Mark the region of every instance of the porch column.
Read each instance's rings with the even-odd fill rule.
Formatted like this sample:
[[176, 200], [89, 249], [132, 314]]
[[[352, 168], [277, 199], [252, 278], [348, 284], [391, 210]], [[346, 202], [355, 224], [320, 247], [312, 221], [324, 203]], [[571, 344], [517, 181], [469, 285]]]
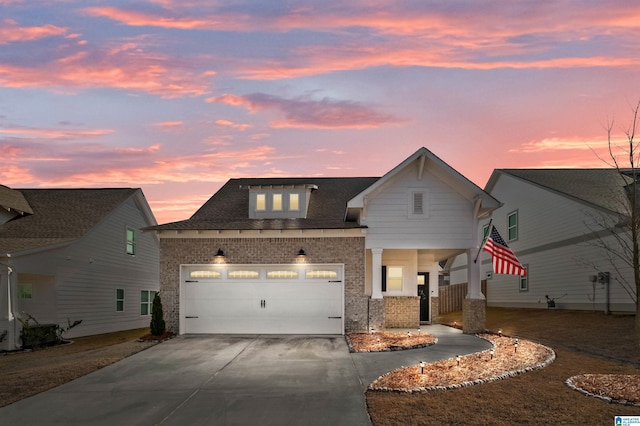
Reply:
[[371, 248], [372, 256], [372, 299], [382, 299], [382, 256], [383, 248]]
[[472, 234], [476, 241], [475, 245], [467, 250], [467, 268], [468, 290], [467, 294], [463, 302], [463, 332], [469, 334], [473, 334], [485, 331], [486, 323], [486, 300], [481, 290], [480, 271], [480, 261], [474, 262], [480, 249], [480, 243], [478, 240], [478, 227], [479, 221], [475, 213], [472, 222]]
[[429, 268], [429, 286], [430, 308], [430, 320], [432, 324], [438, 323], [439, 309], [439, 266], [437, 262], [434, 262]]

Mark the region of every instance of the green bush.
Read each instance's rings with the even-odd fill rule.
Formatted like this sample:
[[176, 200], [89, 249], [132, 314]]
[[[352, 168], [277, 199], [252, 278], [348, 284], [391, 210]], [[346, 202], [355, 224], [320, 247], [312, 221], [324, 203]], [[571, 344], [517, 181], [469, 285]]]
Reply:
[[150, 326], [150, 330], [152, 335], [156, 336], [160, 336], [164, 334], [166, 330], [166, 326], [163, 317], [163, 309], [160, 296], [157, 292], [153, 300], [152, 309], [152, 316]]

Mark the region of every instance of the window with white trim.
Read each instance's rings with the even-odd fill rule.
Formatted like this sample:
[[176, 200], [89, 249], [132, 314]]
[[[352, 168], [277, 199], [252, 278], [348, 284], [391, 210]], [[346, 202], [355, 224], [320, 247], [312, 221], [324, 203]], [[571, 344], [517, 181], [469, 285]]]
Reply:
[[230, 271], [228, 274], [228, 278], [233, 279], [255, 279], [259, 278], [259, 274], [260, 275], [258, 271], [248, 270], [233, 270], [235, 271]]
[[145, 316], [151, 315], [152, 311], [152, 307], [153, 301], [157, 292], [148, 290], [141, 290], [140, 315]]
[[283, 209], [283, 203], [282, 194], [280, 193], [275, 193], [273, 194], [272, 195], [272, 210], [275, 211], [282, 211]]
[[386, 269], [387, 274], [386, 285], [386, 291], [401, 291], [403, 284], [403, 267], [399, 266], [388, 266]]
[[121, 288], [116, 288], [116, 297], [115, 301], [116, 307], [116, 312], [124, 312], [125, 296], [125, 290]]
[[136, 254], [136, 231], [134, 228], [128, 227], [126, 229], [126, 254], [131, 255], [133, 255], [132, 256]]
[[260, 193], [256, 194], [256, 208], [255, 206], [256, 211], [266, 211], [266, 194], [264, 193]]
[[297, 211], [300, 209], [299, 202], [299, 194], [297, 193], [290, 193], [289, 196], [289, 208], [287, 208], [291, 211]]
[[518, 210], [512, 212], [507, 215], [507, 232], [509, 241], [516, 240], [518, 237]]
[[520, 275], [519, 278], [519, 291], [524, 292], [528, 291], [528, 275], [529, 277], [528, 265], [523, 265], [526, 273], [526, 275]]

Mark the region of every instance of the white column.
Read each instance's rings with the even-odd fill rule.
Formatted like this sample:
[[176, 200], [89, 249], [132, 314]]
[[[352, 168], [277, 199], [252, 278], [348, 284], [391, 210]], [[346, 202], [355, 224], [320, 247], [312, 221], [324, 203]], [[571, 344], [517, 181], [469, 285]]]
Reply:
[[480, 270], [480, 261], [478, 256], [477, 262], [474, 262], [480, 249], [479, 232], [478, 234], [479, 221], [474, 215], [472, 222], [472, 234], [475, 241], [475, 245], [467, 250], [467, 262], [468, 292], [465, 298], [470, 299], [477, 299], [484, 300], [485, 298], [481, 291]]
[[371, 248], [372, 256], [372, 299], [382, 299], [382, 256], [383, 248]]

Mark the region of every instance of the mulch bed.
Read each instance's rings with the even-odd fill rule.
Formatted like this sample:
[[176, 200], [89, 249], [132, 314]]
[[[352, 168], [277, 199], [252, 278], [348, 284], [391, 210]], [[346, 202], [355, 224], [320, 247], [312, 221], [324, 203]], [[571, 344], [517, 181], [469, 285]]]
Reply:
[[345, 335], [349, 348], [350, 352], [377, 352], [399, 350], [420, 348], [429, 346], [434, 344], [438, 341], [433, 335], [416, 331], [404, 333], [396, 332], [379, 331], [370, 333], [352, 333]]

